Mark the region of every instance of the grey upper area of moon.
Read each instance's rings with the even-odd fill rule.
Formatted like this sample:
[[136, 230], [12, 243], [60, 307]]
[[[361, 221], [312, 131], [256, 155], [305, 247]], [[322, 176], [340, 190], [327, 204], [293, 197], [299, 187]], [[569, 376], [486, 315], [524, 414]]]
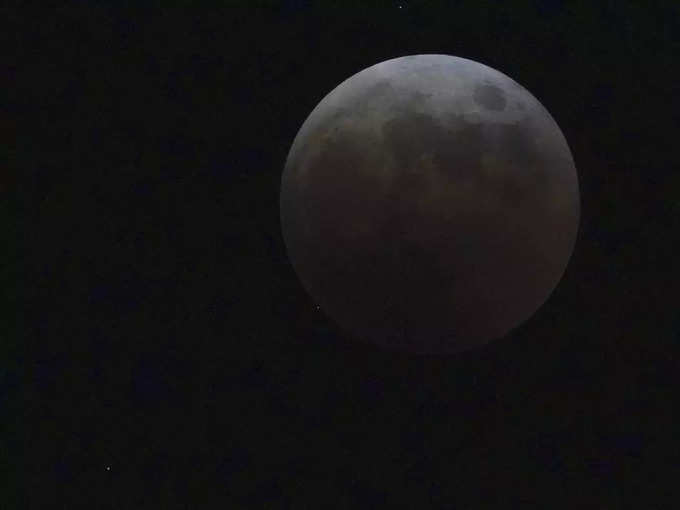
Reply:
[[[340, 84], [321, 101], [305, 121], [291, 147], [282, 179], [282, 226], [292, 260], [304, 284], [320, 305], [364, 335], [392, 338], [399, 335], [392, 330], [395, 314], [410, 321], [412, 329], [434, 338], [449, 330], [474, 339], [499, 336], [520, 318], [526, 319], [542, 304], [561, 278], [575, 241], [580, 210], [577, 175], [568, 145], [555, 121], [535, 97], [509, 77], [485, 65], [462, 58], [439, 55], [421, 55], [387, 60], [361, 71]], [[341, 287], [367, 281], [360, 293]], [[325, 285], [341, 290], [327, 294]]]

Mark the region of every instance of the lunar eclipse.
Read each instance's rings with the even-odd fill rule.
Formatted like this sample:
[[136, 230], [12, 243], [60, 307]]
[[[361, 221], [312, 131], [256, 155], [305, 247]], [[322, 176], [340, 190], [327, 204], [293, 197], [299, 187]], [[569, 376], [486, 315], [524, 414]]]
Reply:
[[302, 125], [290, 149], [282, 177], [280, 195], [281, 228], [290, 260], [304, 288], [320, 308], [350, 334], [390, 349], [419, 353], [452, 353], [482, 345], [503, 336], [532, 316], [545, 302], [562, 277], [575, 244], [580, 212], [578, 177], [568, 143], [553, 117], [529, 91], [501, 72], [469, 59], [444, 55], [414, 55], [383, 61], [351, 76], [323, 98]]

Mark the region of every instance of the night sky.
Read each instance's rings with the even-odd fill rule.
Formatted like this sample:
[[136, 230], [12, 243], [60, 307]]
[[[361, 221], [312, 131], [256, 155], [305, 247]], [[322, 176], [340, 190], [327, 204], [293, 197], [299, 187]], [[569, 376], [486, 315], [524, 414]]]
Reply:
[[[4, 342], [0, 387], [21, 386], [20, 398], [5, 400], [4, 438], [21, 437], [18, 465], [9, 464], [0, 499], [2, 508], [451, 509], [504, 508], [674, 508], [672, 491], [680, 478], [679, 424], [673, 417], [680, 330], [677, 248], [680, 244], [679, 86], [680, 6], [677, 2], [587, 1], [319, 1], [288, 0], [214, 9], [125, 6], [127, 2], [79, 2], [54, 10], [4, 11], [5, 75], [14, 84], [4, 88], [0, 128], [6, 135], [5, 162], [20, 171], [0, 185], [11, 262], [3, 272], [6, 283], [19, 274], [18, 292], [5, 301], [20, 306], [17, 342]], [[324, 316], [304, 290], [288, 260], [279, 224], [279, 187], [286, 156], [298, 129], [316, 104], [344, 79], [379, 61], [420, 52], [448, 54], [480, 61], [512, 77], [539, 99], [557, 121], [569, 143], [579, 175], [582, 217], [575, 251], [560, 285], [534, 317], [501, 339], [475, 351], [440, 357], [392, 353], [352, 338]], [[11, 209], [18, 211], [19, 223], [6, 221]]]

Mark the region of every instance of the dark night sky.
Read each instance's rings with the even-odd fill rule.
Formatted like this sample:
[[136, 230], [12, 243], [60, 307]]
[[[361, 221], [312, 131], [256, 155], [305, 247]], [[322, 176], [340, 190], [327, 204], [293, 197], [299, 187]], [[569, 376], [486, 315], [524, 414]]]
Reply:
[[[17, 85], [4, 90], [2, 129], [16, 140], [7, 160], [21, 170], [9, 184], [5, 210], [16, 205], [20, 216], [15, 253], [22, 281], [21, 345], [6, 343], [7, 360], [17, 353], [27, 380], [13, 416], [21, 416], [25, 508], [414, 508], [673, 508], [670, 480], [680, 479], [680, 455], [672, 413], [680, 335], [678, 268], [673, 246], [680, 246], [679, 88], [675, 69], [680, 51], [680, 8], [677, 2], [519, 0], [502, 3], [475, 1], [318, 2], [291, 0], [209, 10], [111, 6], [103, 2], [75, 3], [57, 10], [5, 11], [6, 73]], [[506, 73], [533, 93], [557, 120], [570, 145], [581, 181], [582, 217], [576, 249], [560, 286], [530, 321], [483, 349], [444, 358], [389, 353], [349, 337], [315, 309], [288, 261], [280, 232], [278, 193], [281, 173], [290, 144], [311, 109], [342, 80], [381, 60], [416, 53], [444, 53], [477, 60]], [[2, 495], [10, 509], [21, 495], [9, 490]], [[17, 371], [6, 361], [6, 382]]]

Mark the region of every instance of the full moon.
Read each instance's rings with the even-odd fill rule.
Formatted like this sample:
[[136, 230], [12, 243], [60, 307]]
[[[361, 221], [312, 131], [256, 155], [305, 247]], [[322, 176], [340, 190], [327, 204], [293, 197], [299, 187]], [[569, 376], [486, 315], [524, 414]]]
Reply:
[[375, 64], [346, 79], [321, 100], [305, 120], [291, 146], [282, 175], [280, 195], [281, 228], [289, 258], [304, 288], [322, 311], [350, 335], [388, 349], [416, 353], [452, 353], [481, 346], [503, 336], [530, 318], [546, 301], [562, 277], [575, 244], [580, 214], [578, 176], [568, 144], [553, 117], [530, 92], [501, 72], [477, 62], [453, 56], [428, 54], [401, 57]]

